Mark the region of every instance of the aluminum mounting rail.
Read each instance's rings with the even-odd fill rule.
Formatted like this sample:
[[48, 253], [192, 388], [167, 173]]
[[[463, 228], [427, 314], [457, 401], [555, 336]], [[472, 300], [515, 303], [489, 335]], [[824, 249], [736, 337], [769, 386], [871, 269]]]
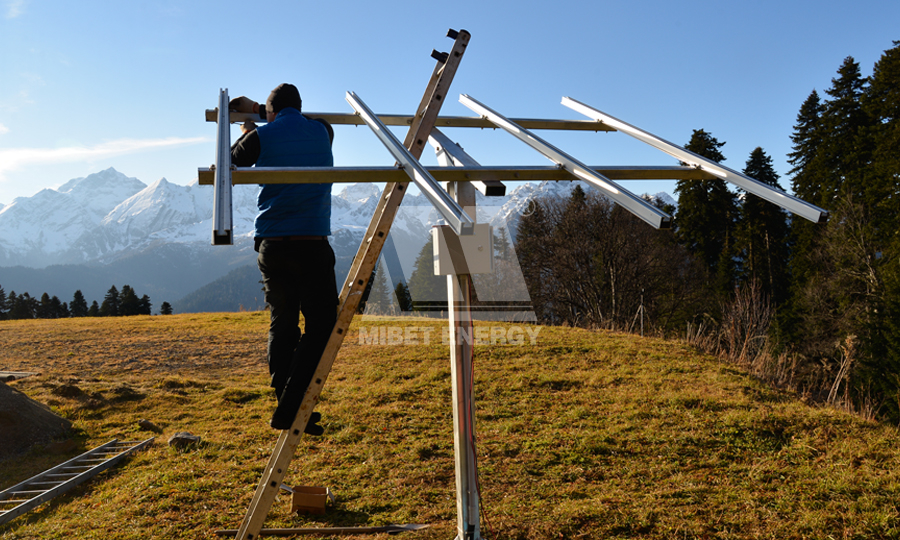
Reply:
[[213, 206], [213, 222], [212, 245], [233, 245], [232, 224], [232, 193], [231, 170], [230, 125], [227, 119], [227, 113], [229, 100], [227, 89], [220, 89], [218, 114], [216, 159], [215, 170], [215, 188]]
[[461, 94], [460, 99], [461, 103], [527, 144], [564, 169], [598, 189], [615, 202], [655, 228], [670, 228], [672, 221], [671, 217], [646, 201], [626, 190], [611, 180], [522, 127], [466, 94]]
[[650, 145], [694, 167], [702, 169], [780, 207], [815, 223], [825, 223], [829, 215], [827, 211], [782, 191], [687, 150], [681, 147], [569, 97], [562, 97], [562, 104], [599, 122], [610, 126]]
[[458, 235], [468, 235], [474, 233], [474, 221], [462, 208], [440, 185], [421, 164], [388, 129], [358, 96], [353, 92], [348, 91], [345, 98], [351, 106], [362, 118], [388, 150], [401, 165], [404, 171], [441, 214], [446, 221]]
[[58, 495], [62, 494], [117, 464], [133, 453], [152, 444], [154, 437], [143, 441], [119, 441], [115, 439], [7, 489], [0, 493], [0, 524], [5, 523], [27, 512]]

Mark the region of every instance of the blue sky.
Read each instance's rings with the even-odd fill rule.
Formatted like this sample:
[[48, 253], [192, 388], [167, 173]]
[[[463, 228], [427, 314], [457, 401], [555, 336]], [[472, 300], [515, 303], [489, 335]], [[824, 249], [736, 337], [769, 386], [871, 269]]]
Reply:
[[[204, 121], [204, 109], [215, 107], [219, 88], [262, 101], [277, 83], [292, 82], [300, 88], [306, 111], [351, 112], [343, 94], [352, 89], [377, 113], [413, 113], [434, 65], [430, 50], [450, 50], [447, 28], [467, 29], [473, 37], [442, 114], [472, 115], [456, 98], [465, 92], [509, 117], [581, 118], [559, 102], [569, 95], [675, 143], [686, 144], [693, 129], [703, 128], [725, 143], [726, 165], [742, 170], [751, 150], [761, 145], [772, 158], [786, 188], [791, 129], [800, 106], [811, 90], [825, 91], [846, 55], [855, 57], [866, 76], [883, 51], [900, 39], [900, 2], [894, 0], [843, 2], [763, 0], [757, 2], [657, 1], [450, 2], [102, 1], [0, 0], [0, 204], [112, 166], [149, 184], [163, 177], [181, 185], [195, 182], [197, 168], [214, 162], [215, 125]], [[596, 165], [673, 165], [670, 157], [620, 133], [539, 133], [585, 163]], [[545, 165], [549, 161], [501, 131], [454, 129], [446, 132], [485, 165]], [[366, 127], [337, 127], [334, 158], [337, 165], [390, 165], [394, 161]], [[635, 193], [672, 191], [674, 182], [628, 184]], [[422, 160], [433, 165], [433, 153]]]

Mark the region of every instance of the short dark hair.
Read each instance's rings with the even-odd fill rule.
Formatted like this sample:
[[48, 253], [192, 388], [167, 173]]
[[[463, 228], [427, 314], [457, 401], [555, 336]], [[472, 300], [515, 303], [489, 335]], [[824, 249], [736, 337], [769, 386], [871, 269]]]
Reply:
[[302, 101], [298, 89], [293, 85], [288, 83], [284, 83], [277, 86], [270, 94], [266, 103], [266, 111], [271, 112], [276, 114], [283, 109], [291, 107], [300, 111], [302, 106]]

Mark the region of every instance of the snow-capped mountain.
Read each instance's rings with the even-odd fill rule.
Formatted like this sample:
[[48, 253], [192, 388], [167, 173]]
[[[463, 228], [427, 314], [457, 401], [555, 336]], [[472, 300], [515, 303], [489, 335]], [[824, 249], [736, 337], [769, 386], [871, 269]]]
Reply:
[[[257, 186], [235, 186], [233, 193], [234, 247], [211, 246], [213, 188], [209, 186], [181, 186], [161, 179], [149, 185], [111, 169], [68, 181], [57, 190], [45, 189], [33, 196], [18, 198], [0, 209], [0, 287], [28, 290], [13, 277], [41, 273], [34, 269], [52, 269], [60, 265], [77, 265], [95, 268], [87, 274], [103, 275], [102, 280], [120, 279], [122, 283], [141, 283], [173, 300], [243, 265], [256, 263], [251, 240], [256, 209]], [[374, 212], [382, 187], [371, 184], [336, 185], [332, 197], [332, 244], [337, 255], [340, 278], [354, 256]], [[391, 229], [391, 239], [396, 256], [393, 260], [408, 278], [417, 255], [428, 238], [429, 228], [441, 222], [440, 216], [424, 195], [406, 195]], [[504, 228], [513, 239], [519, 218], [528, 211], [529, 200], [551, 196], [568, 197], [576, 183], [589, 190], [582, 182], [546, 182], [520, 185], [504, 197], [485, 197], [477, 193], [478, 221]], [[66, 284], [57, 271], [52, 282], [60, 291], [46, 290], [65, 299], [84, 284]], [[657, 195], [667, 203], [675, 203], [666, 193]], [[166, 274], [166, 285], [153, 285]], [[84, 271], [72, 272], [79, 279], [84, 281]], [[106, 274], [124, 276], [111, 279], [97, 269], [105, 269]], [[14, 273], [10, 267], [28, 267]], [[32, 285], [33, 293], [45, 292]]]
[[136, 178], [126, 176], [112, 168], [85, 177], [73, 179], [60, 186], [56, 191], [69, 197], [73, 204], [77, 204], [79, 209], [88, 213], [90, 218], [97, 223], [112, 210], [124, 200], [147, 187], [144, 183]]

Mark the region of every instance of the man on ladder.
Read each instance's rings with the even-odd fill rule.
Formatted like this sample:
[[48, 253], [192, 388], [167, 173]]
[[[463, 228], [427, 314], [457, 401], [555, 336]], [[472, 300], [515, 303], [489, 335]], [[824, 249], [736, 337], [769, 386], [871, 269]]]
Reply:
[[[270, 323], [267, 356], [271, 380], [278, 402], [270, 424], [275, 429], [290, 429], [334, 326], [338, 301], [334, 271], [335, 257], [327, 238], [330, 233], [331, 183], [314, 184], [265, 184], [260, 187], [254, 236], [259, 268], [262, 275], [266, 301], [270, 308]], [[312, 120], [301, 114], [302, 103], [297, 87], [286, 83], [278, 86], [271, 92], [264, 109], [267, 123], [257, 128], [252, 124], [241, 127], [244, 132], [231, 148], [232, 164], [239, 167], [333, 167], [331, 144], [334, 130], [323, 120]], [[245, 112], [257, 112], [260, 105], [243, 97], [233, 99], [229, 107]], [[320, 435], [325, 431], [318, 424], [320, 413], [313, 413], [305, 429], [307, 434]], [[299, 316], [302, 311], [305, 322], [304, 332], [299, 329]]]

